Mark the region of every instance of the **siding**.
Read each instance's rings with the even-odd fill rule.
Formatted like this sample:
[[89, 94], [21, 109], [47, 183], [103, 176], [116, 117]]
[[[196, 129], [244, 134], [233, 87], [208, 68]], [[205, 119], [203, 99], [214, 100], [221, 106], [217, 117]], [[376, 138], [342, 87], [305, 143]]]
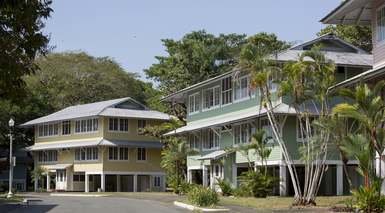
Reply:
[[373, 1], [372, 10], [372, 19], [373, 39], [373, 46], [374, 64], [374, 68], [378, 67], [385, 64], [385, 41], [380, 42], [382, 43], [377, 43], [376, 32], [376, 26], [377, 18], [376, 16], [377, 8], [381, 7], [384, 3], [385, 5], [385, 0], [375, 0]]

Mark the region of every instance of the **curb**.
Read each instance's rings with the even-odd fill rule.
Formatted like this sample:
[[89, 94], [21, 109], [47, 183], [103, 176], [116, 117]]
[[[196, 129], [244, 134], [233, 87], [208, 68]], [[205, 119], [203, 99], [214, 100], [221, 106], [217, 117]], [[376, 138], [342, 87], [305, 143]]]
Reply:
[[51, 193], [50, 196], [63, 197], [105, 197], [108, 195], [92, 194], [82, 194], [60, 193]]
[[198, 210], [198, 211], [207, 212], [228, 212], [229, 210], [230, 209], [220, 208], [222, 209], [209, 208], [205, 208], [199, 207], [192, 205], [177, 201], [174, 201], [174, 205], [181, 208], [187, 209], [191, 211]]

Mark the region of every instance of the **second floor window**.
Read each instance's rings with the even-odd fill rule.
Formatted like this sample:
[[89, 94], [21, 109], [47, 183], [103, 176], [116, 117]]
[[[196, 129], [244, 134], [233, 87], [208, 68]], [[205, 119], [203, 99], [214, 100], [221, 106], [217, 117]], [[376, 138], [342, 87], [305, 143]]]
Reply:
[[146, 120], [138, 120], [138, 126], [137, 124], [138, 133], [140, 133], [140, 129], [141, 129], [145, 128], [147, 123], [146, 124]]
[[38, 154], [38, 162], [56, 162], [57, 160], [57, 151], [55, 150], [50, 150], [46, 151], [39, 151]]
[[222, 79], [222, 103], [223, 105], [227, 104], [232, 103], [232, 78], [230, 75], [229, 77]]
[[127, 147], [109, 147], [108, 152], [109, 160], [128, 160], [129, 148]]
[[96, 118], [94, 118], [92, 119], [76, 120], [75, 123], [75, 133], [80, 133], [93, 132], [98, 131], [98, 119]]
[[201, 145], [200, 138], [200, 134], [198, 133], [194, 134], [190, 134], [189, 137], [189, 145], [190, 149], [194, 149], [199, 150], [200, 148], [200, 143]]
[[140, 161], [146, 161], [146, 148], [137, 148], [137, 160]]
[[203, 149], [208, 150], [215, 149], [219, 148], [219, 135], [217, 133], [210, 129], [208, 129], [203, 132], [202, 142], [203, 140]]
[[381, 42], [385, 40], [385, 6], [382, 6], [377, 12], [377, 21], [376, 28], [377, 38], [377, 42]]
[[50, 124], [45, 124], [39, 125], [38, 130], [38, 136], [41, 137], [54, 136], [58, 135], [59, 131], [59, 127], [58, 123], [52, 123]]
[[234, 100], [238, 100], [243, 99], [249, 97], [249, 83], [248, 78], [249, 77], [245, 76], [238, 79], [236, 86], [235, 84], [234, 99]]
[[62, 124], [62, 135], [70, 135], [71, 133], [71, 121], [63, 121]]
[[128, 119], [124, 118], [109, 118], [109, 131], [113, 131], [128, 132]]
[[88, 148], [80, 148], [75, 150], [75, 160], [78, 161], [83, 161], [98, 160], [98, 148], [96, 147], [90, 147]]
[[200, 94], [198, 93], [194, 94], [189, 96], [189, 113], [199, 112], [200, 108]]
[[246, 123], [242, 124], [233, 126], [234, 143], [235, 145], [240, 144], [249, 143], [251, 140], [252, 134], [256, 133], [255, 132], [255, 128], [252, 128], [250, 124], [249, 123]]
[[203, 91], [203, 105], [204, 109], [209, 109], [214, 107], [219, 106], [220, 102], [220, 87], [218, 86], [219, 87], [215, 87], [207, 89]]

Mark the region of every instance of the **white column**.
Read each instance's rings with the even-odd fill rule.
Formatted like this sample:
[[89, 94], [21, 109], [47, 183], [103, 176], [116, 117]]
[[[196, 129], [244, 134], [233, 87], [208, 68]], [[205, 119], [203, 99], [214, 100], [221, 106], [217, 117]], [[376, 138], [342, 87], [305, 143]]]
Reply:
[[48, 171], [46, 177], [47, 177], [46, 182], [47, 186], [46, 187], [47, 192], [50, 191], [50, 176]]
[[208, 174], [207, 167], [205, 166], [203, 166], [203, 170], [202, 175], [203, 180], [202, 182], [204, 187], [207, 187], [208, 185], [208, 180], [207, 182], [208, 178]]
[[36, 178], [34, 181], [34, 191], [37, 192], [38, 190], [38, 181]]
[[89, 174], [86, 173], [85, 176], [85, 192], [89, 192]]
[[105, 190], [105, 174], [101, 173], [101, 191], [104, 192]]
[[336, 191], [337, 195], [343, 195], [343, 166], [341, 165], [336, 165], [336, 179], [337, 177], [336, 184], [336, 188], [337, 186]]
[[188, 169], [187, 172], [187, 181], [188, 183], [192, 183], [192, 170]]
[[214, 176], [214, 167], [212, 164], [210, 167], [210, 188], [213, 189], [214, 189], [214, 179], [215, 181]]
[[117, 192], [120, 192], [121, 190], [121, 186], [120, 175], [117, 175], [117, 182], [116, 180], [117, 186]]
[[235, 189], [237, 186], [237, 165], [234, 163], [233, 162], [232, 169], [232, 182], [233, 182], [232, 184]]
[[280, 183], [279, 181], [280, 191], [280, 196], [286, 196], [287, 194], [287, 169], [285, 165], [279, 165]]
[[137, 192], [137, 177], [136, 173], [133, 177], [133, 191], [136, 192]]

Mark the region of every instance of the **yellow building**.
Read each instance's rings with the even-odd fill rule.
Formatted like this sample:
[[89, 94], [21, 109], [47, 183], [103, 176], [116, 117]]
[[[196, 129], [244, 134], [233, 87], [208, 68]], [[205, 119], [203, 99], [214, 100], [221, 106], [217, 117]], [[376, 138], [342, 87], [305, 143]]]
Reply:
[[[149, 125], [168, 121], [170, 116], [160, 112], [151, 110], [131, 98], [118, 99], [68, 107], [58, 112], [24, 123], [23, 127], [33, 127], [35, 134], [35, 144], [27, 148], [33, 155], [35, 167], [42, 166], [48, 173], [40, 187], [46, 187], [48, 191], [54, 190], [59, 191], [83, 191], [87, 192], [96, 191], [165, 191], [165, 174], [160, 165], [160, 154], [162, 145], [158, 139], [140, 134], [139, 129]], [[35, 190], [40, 186], [35, 182]]]

